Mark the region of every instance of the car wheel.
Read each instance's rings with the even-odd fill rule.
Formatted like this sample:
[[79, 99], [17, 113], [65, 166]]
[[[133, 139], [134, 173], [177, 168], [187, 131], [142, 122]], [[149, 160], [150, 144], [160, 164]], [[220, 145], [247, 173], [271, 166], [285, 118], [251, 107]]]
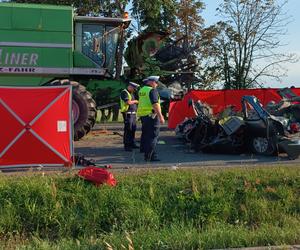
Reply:
[[276, 143], [275, 142], [273, 138], [259, 137], [253, 137], [255, 138], [251, 138], [250, 143], [251, 151], [256, 154], [263, 155], [274, 155], [277, 151]]

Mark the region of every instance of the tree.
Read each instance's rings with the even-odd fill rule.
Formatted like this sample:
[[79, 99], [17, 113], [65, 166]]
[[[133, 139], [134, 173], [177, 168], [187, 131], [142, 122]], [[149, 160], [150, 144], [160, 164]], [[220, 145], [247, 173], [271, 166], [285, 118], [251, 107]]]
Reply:
[[167, 31], [170, 26], [174, 23], [175, 17], [174, 15], [176, 6], [176, 0], [132, 0], [132, 14], [135, 19], [137, 23], [138, 28], [138, 32], [147, 31]]
[[224, 83], [224, 88], [229, 89], [235, 89], [248, 88], [262, 86], [262, 82], [266, 76], [278, 80], [284, 75], [283, 63], [294, 62], [298, 59], [292, 54], [279, 53], [278, 49], [285, 45], [280, 42], [280, 37], [286, 34], [286, 26], [289, 21], [289, 17], [284, 12], [284, 7], [287, 1], [286, 0], [280, 4], [275, 0], [225, 0], [217, 10], [219, 14], [224, 20], [209, 28], [209, 29], [215, 36], [211, 45], [211, 49], [216, 56], [215, 61], [217, 67], [222, 73], [222, 79]]
[[[166, 67], [166, 63], [161, 64], [154, 60], [150, 60], [156, 55], [153, 55], [145, 61], [145, 68], [149, 69], [149, 71], [157, 71], [157, 67], [165, 68], [171, 72], [168, 76], [162, 72], [167, 85], [174, 81], [178, 81], [182, 85], [189, 88], [191, 85], [195, 86], [195, 82], [201, 88], [207, 86], [207, 81], [202, 81], [204, 75], [207, 75], [208, 69], [201, 70], [201, 79], [195, 76], [195, 72], [198, 71], [198, 61], [200, 61], [204, 55], [201, 48], [201, 30], [203, 29], [204, 23], [201, 13], [205, 6], [202, 0], [169, 0], [165, 1], [157, 0], [152, 1], [133, 1], [133, 16], [137, 19], [138, 31], [167, 31], [172, 41], [164, 38], [164, 47], [170, 48], [169, 49], [167, 54], [167, 50], [162, 53], [165, 57], [172, 58], [171, 54], [176, 55], [177, 60], [172, 60], [173, 64]], [[175, 71], [173, 69], [175, 63], [180, 65], [180, 69]], [[171, 44], [175, 41], [178, 41], [172, 45]], [[207, 79], [212, 79], [211, 77], [207, 77]], [[147, 64], [146, 61], [151, 63]]]
[[192, 49], [194, 51], [188, 59], [195, 62], [195, 67], [190, 68], [194, 75], [195, 76], [190, 87], [202, 89], [210, 89], [215, 87], [215, 83], [220, 79], [220, 71], [214, 62], [215, 52], [210, 45], [212, 41], [212, 38], [216, 36], [216, 30], [204, 28], [204, 20], [201, 14], [205, 7], [203, 0], [177, 0], [176, 15], [176, 20], [173, 28], [173, 32], [176, 38], [182, 37], [184, 35], [183, 45], [186, 50]]
[[205, 7], [203, 1], [199, 0], [179, 0], [176, 4], [176, 12], [175, 14], [176, 18], [172, 28], [176, 39], [180, 38], [184, 35], [185, 37], [184, 42], [188, 45], [192, 46], [198, 43], [200, 39], [201, 35], [201, 30], [203, 29], [204, 21], [200, 13]]

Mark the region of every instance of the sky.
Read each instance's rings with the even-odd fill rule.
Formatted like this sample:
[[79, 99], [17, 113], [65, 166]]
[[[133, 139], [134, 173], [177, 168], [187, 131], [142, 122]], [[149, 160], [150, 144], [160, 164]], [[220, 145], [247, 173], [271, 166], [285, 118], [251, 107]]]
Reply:
[[[291, 17], [291, 22], [288, 24], [287, 29], [288, 30], [287, 35], [280, 38], [283, 44], [288, 44], [282, 48], [282, 52], [289, 53], [296, 53], [300, 58], [300, 12], [299, 14], [300, 6], [300, 0], [289, 0], [286, 6], [286, 11]], [[271, 81], [264, 86], [267, 87], [287, 87], [293, 85], [296, 87], [300, 87], [300, 61], [294, 64], [287, 64], [283, 66], [288, 70], [287, 77], [283, 77], [281, 83], [270, 80]], [[218, 21], [220, 18], [216, 16], [216, 11], [215, 11], [218, 6], [222, 1], [220, 0], [204, 0], [206, 8], [202, 13], [202, 15], [206, 21], [206, 27]]]

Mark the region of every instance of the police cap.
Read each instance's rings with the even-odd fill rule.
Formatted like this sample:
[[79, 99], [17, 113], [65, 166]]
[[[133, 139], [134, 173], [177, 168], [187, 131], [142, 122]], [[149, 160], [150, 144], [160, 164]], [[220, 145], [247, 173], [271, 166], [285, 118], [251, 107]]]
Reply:
[[140, 88], [140, 85], [136, 83], [132, 82], [130, 82], [129, 81], [128, 86], [134, 87], [132, 88], [137, 89], [139, 86]]
[[149, 82], [154, 81], [158, 83], [159, 79], [159, 76], [150, 76], [143, 80], [143, 83], [146, 84]]

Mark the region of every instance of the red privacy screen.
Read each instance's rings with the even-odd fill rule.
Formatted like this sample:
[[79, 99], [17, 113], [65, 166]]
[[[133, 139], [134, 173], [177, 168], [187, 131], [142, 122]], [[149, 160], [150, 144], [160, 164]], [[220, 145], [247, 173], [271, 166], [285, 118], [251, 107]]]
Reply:
[[[194, 100], [199, 100], [210, 105], [213, 110], [213, 113], [216, 114], [223, 110], [223, 109], [229, 105], [234, 105], [238, 111], [241, 109], [241, 100], [244, 95], [252, 95], [257, 97], [264, 106], [271, 101], [279, 102], [281, 99], [280, 95], [277, 92], [278, 89], [274, 88], [270, 88], [266, 89], [258, 89], [236, 90], [193, 90], [187, 93], [181, 101], [171, 102], [169, 109], [169, 113], [168, 128], [174, 128], [180, 123], [187, 117], [194, 117], [194, 114], [192, 108], [188, 106], [188, 101], [190, 98]], [[293, 92], [298, 95], [300, 95], [300, 88], [293, 88]]]
[[25, 167], [46, 166], [50, 167], [61, 166], [68, 166], [72, 165], [73, 146], [72, 135], [72, 122], [71, 118], [72, 106], [72, 86], [54, 86], [52, 87], [0, 87], [0, 168], [15, 167], [20, 168]]

